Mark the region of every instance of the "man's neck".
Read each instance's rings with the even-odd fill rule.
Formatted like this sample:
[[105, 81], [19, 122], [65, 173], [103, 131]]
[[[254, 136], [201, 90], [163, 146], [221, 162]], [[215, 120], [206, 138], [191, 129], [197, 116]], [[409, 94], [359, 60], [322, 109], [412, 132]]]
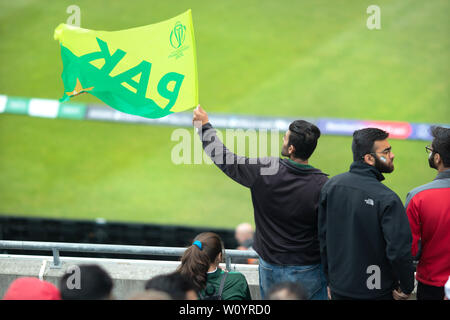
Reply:
[[303, 160], [299, 158], [294, 158], [292, 155], [288, 158], [291, 160], [297, 163], [305, 165], [308, 165], [308, 160]]
[[438, 173], [441, 173], [450, 169], [450, 167], [439, 166], [438, 169]]

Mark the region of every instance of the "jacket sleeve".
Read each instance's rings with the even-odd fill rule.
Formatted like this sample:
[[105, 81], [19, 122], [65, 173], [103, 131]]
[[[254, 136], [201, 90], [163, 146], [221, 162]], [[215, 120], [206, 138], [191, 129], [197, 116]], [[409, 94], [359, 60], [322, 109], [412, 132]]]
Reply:
[[326, 183], [322, 188], [319, 199], [318, 212], [318, 237], [320, 246], [321, 262], [322, 263], [325, 276], [328, 282], [328, 270], [327, 247], [326, 237], [327, 231], [327, 192]]
[[414, 260], [420, 260], [421, 238], [421, 227], [419, 211], [414, 197], [411, 198], [407, 200], [407, 204], [406, 211], [408, 218], [412, 235], [412, 244], [411, 251]]
[[228, 150], [219, 138], [215, 130], [210, 123], [206, 123], [198, 132], [200, 136], [205, 153], [209, 156], [216, 166], [220, 168], [224, 173], [235, 181], [246, 187], [251, 188], [257, 179], [265, 171], [263, 170], [271, 167], [276, 158], [248, 158], [243, 156], [239, 156]]
[[381, 219], [381, 226], [386, 244], [386, 255], [391, 264], [393, 270], [399, 281], [402, 292], [409, 294], [414, 290], [414, 268], [412, 260], [411, 251], [412, 236], [407, 216], [401, 200], [395, 195], [387, 204], [384, 208]]

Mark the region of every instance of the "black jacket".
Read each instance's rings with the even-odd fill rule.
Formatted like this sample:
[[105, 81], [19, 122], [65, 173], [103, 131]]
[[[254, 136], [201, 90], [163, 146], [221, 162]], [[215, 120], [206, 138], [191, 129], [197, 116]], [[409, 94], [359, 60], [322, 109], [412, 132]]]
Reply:
[[[371, 299], [386, 295], [400, 284], [401, 291], [409, 293], [414, 289], [414, 270], [411, 253], [412, 237], [407, 216], [402, 203], [396, 194], [380, 182], [384, 179], [383, 175], [374, 167], [361, 162], [353, 162], [349, 172], [338, 175], [329, 180], [322, 189], [319, 207], [319, 236], [322, 261], [329, 283], [330, 289], [340, 295], [355, 298]], [[377, 273], [381, 276], [378, 285], [375, 277]]]
[[320, 263], [320, 254], [317, 230], [317, 218], [318, 202], [321, 188], [328, 179], [326, 174], [310, 166], [296, 164], [290, 160], [273, 157], [251, 159], [239, 156], [229, 151], [217, 137], [216, 132], [208, 122], [198, 131], [202, 136], [203, 148], [213, 161], [224, 173], [237, 182], [250, 189], [253, 203], [256, 229], [254, 239], [253, 247], [262, 259], [272, 264], [283, 265], [306, 265]]

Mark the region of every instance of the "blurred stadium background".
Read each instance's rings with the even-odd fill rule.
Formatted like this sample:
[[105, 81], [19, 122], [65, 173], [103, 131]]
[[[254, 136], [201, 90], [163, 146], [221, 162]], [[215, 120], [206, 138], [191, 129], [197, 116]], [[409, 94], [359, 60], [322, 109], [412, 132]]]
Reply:
[[[81, 28], [113, 31], [159, 22], [192, 8], [197, 45], [200, 103], [207, 112], [216, 113], [313, 118], [323, 117], [368, 120], [388, 120], [425, 123], [450, 123], [449, 92], [449, 21], [450, 3], [446, 0], [422, 1], [418, 0], [276, 1], [158, 1], [62, 1], [0, 0], [0, 95], [57, 99], [63, 94], [62, 67], [58, 42], [53, 39], [53, 31], [58, 24], [67, 20], [66, 8], [74, 3], [81, 8]], [[101, 218], [111, 221], [222, 228], [233, 228], [242, 221], [253, 222], [253, 210], [249, 191], [228, 178], [212, 165], [174, 165], [171, 160], [171, 150], [178, 143], [170, 140], [174, 128], [137, 124], [40, 118], [0, 113], [0, 215], [93, 220]], [[408, 140], [392, 140], [396, 169], [384, 182], [404, 200], [408, 191], [433, 179], [436, 173], [427, 166], [426, 141]], [[347, 171], [352, 160], [351, 137], [323, 135], [310, 163], [332, 176]], [[368, 30], [366, 8], [373, 3], [381, 7], [381, 30]], [[87, 94], [76, 98], [73, 102], [102, 104], [94, 97]]]

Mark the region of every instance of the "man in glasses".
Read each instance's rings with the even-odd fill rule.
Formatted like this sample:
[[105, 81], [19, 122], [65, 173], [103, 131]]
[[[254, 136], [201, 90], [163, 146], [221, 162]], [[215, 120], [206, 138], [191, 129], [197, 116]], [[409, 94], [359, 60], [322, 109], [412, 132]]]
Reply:
[[407, 217], [402, 203], [398, 196], [381, 182], [384, 178], [383, 173], [391, 173], [394, 169], [394, 157], [388, 139], [388, 133], [375, 127], [354, 131], [352, 147], [354, 161], [350, 167], [350, 171], [336, 176], [329, 180], [322, 189], [319, 204], [319, 217], [318, 224], [321, 258], [328, 280], [330, 299], [380, 300], [407, 299], [414, 288], [414, 267], [412, 262], [411, 249], [412, 237]]
[[418, 282], [417, 295], [417, 300], [444, 300], [444, 286], [450, 276], [450, 129], [441, 127], [433, 127], [431, 131], [433, 138], [432, 144], [426, 147], [430, 167], [438, 171], [436, 178], [431, 182], [416, 188], [408, 193], [405, 205], [411, 228], [413, 238], [412, 251], [413, 258], [419, 261], [417, 268], [416, 278]]

